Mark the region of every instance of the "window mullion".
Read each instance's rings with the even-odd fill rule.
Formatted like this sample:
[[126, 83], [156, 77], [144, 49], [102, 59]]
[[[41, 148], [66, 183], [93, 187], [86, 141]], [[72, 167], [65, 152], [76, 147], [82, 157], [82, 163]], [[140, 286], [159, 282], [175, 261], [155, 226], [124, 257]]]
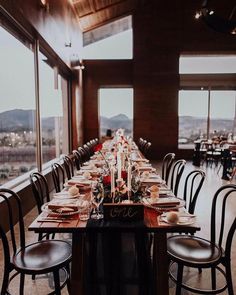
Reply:
[[42, 171], [42, 148], [41, 133], [40, 114], [40, 99], [39, 80], [39, 42], [40, 41], [36, 40], [34, 49], [34, 53], [35, 73], [35, 88], [36, 108], [36, 131], [37, 129], [36, 136], [36, 150], [37, 166], [39, 171]]

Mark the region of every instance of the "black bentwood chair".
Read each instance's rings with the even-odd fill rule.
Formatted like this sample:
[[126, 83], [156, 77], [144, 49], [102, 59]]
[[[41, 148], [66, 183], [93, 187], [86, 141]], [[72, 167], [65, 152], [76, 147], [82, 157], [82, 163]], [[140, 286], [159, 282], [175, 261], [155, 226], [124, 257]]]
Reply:
[[185, 206], [187, 210], [190, 214], [194, 214], [196, 204], [199, 193], [201, 189], [206, 176], [204, 171], [200, 170], [192, 170], [187, 176], [185, 180], [183, 198], [186, 204]]
[[178, 160], [172, 165], [170, 173], [170, 187], [173, 192], [175, 196], [177, 196], [179, 184], [186, 164], [186, 161], [183, 159], [180, 160]]
[[[211, 213], [211, 224], [210, 241], [196, 236], [184, 235], [173, 236], [167, 239], [167, 251], [171, 261], [169, 273], [170, 277], [176, 284], [176, 295], [182, 294], [180, 293], [182, 288], [194, 293], [203, 294], [217, 294], [222, 292], [228, 288], [228, 295], [234, 295], [233, 288], [231, 270], [231, 247], [233, 238], [236, 228], [236, 218], [234, 213], [230, 216], [229, 212], [232, 207], [232, 198], [236, 199], [236, 185], [230, 184], [218, 189], [213, 198]], [[212, 290], [207, 290], [198, 289], [182, 283], [183, 273], [184, 266], [188, 267], [205, 269], [210, 267], [211, 271], [211, 276]], [[224, 286], [216, 287], [216, 269], [224, 276], [226, 283]], [[177, 278], [172, 274], [171, 267], [176, 262], [178, 266], [177, 273]], [[227, 222], [227, 230], [225, 227]]]
[[72, 178], [74, 175], [74, 164], [73, 159], [68, 155], [66, 155], [63, 157], [64, 165], [67, 177], [68, 180]]
[[65, 172], [63, 167], [59, 163], [55, 163], [51, 165], [52, 171], [52, 176], [56, 192], [60, 192], [63, 188], [63, 184], [65, 183]]
[[[37, 205], [38, 213], [39, 215], [42, 211], [42, 207], [45, 202], [49, 202], [50, 200], [50, 198], [48, 184], [46, 179], [41, 173], [37, 172], [34, 172], [30, 174], [30, 181], [34, 197]], [[41, 240], [46, 237], [47, 238], [49, 238], [49, 234], [48, 233], [43, 235], [42, 233], [39, 233], [39, 240]], [[54, 232], [52, 235], [52, 238], [56, 237], [55, 236]]]
[[[69, 264], [71, 260], [71, 246], [68, 242], [59, 240], [42, 240], [31, 244], [25, 245], [25, 239], [24, 222], [23, 217], [21, 201], [18, 195], [11, 190], [2, 188], [0, 191], [0, 196], [4, 201], [6, 203], [5, 218], [8, 222], [10, 230], [10, 238], [9, 240], [1, 224], [0, 227], [0, 235], [3, 247], [4, 261], [4, 272], [1, 293], [3, 295], [9, 294], [8, 289], [10, 282], [16, 275], [20, 274], [20, 279], [19, 294], [24, 295], [24, 287], [25, 275], [33, 275], [46, 274], [50, 272], [53, 272], [55, 291], [49, 293], [50, 295], [54, 294], [59, 295], [61, 294], [61, 290], [66, 284], [69, 289]], [[64, 282], [60, 286], [59, 273], [60, 269], [63, 269], [66, 275]], [[18, 221], [17, 226], [19, 230], [19, 235], [15, 233], [15, 229], [14, 225], [16, 221]], [[15, 270], [14, 274], [11, 273]]]
[[166, 181], [167, 184], [168, 180], [170, 172], [173, 162], [175, 158], [175, 154], [173, 153], [169, 153], [165, 155], [162, 162], [162, 179]]

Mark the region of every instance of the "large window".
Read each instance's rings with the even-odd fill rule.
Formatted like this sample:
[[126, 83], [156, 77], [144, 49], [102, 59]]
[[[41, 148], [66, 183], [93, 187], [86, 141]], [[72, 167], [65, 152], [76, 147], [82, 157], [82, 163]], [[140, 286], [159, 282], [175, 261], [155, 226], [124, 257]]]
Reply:
[[133, 55], [133, 40], [132, 19], [131, 15], [126, 17], [116, 20], [107, 24], [94, 29], [87, 32], [83, 33], [83, 43], [82, 58], [85, 59], [132, 59]]
[[[47, 166], [51, 160], [59, 158], [61, 154], [65, 154], [69, 152], [68, 126], [69, 119], [68, 108], [68, 92], [69, 84], [68, 80], [55, 65], [54, 59], [40, 53], [37, 59], [34, 44], [18, 32], [12, 31], [0, 26], [0, 137], [0, 186], [10, 181], [9, 187], [12, 187], [24, 181], [28, 177], [30, 172], [35, 169], [40, 171]], [[39, 78], [37, 75], [36, 65], [38, 59]]]
[[133, 135], [133, 88], [101, 88], [99, 91], [99, 103], [100, 125], [100, 137], [103, 137], [109, 134], [113, 135], [115, 130], [121, 128], [125, 130], [125, 135]]
[[199, 90], [200, 91], [180, 91], [179, 94], [179, 147], [192, 148], [194, 140], [201, 137], [206, 136], [207, 132], [207, 126], [208, 104], [208, 95], [207, 91], [203, 91]]
[[[36, 167], [36, 144], [35, 121], [35, 108], [34, 55], [30, 47], [25, 45], [0, 26], [0, 114], [0, 185], [17, 177], [31, 170]], [[21, 70], [24, 69], [23, 75]]]
[[228, 137], [229, 133], [236, 136], [236, 91], [208, 90], [209, 91], [199, 90], [183, 90], [179, 92], [179, 148], [193, 148], [195, 139], [210, 139], [214, 136]]
[[40, 54], [39, 70], [40, 100], [41, 129], [42, 141], [42, 147], [43, 163], [46, 163], [55, 158], [59, 158], [62, 153], [68, 153], [68, 119], [67, 115], [68, 87], [67, 82], [62, 76], [58, 74], [57, 68], [51, 67], [49, 63], [47, 58], [42, 54]]
[[179, 148], [193, 148], [195, 139], [210, 139], [215, 135], [224, 137], [228, 137], [231, 132], [234, 137], [236, 134], [236, 80], [235, 76], [236, 70], [236, 55], [215, 56], [217, 55], [209, 56], [181, 56], [179, 69], [180, 73], [180, 81], [182, 90], [179, 91], [179, 139], [178, 137]]

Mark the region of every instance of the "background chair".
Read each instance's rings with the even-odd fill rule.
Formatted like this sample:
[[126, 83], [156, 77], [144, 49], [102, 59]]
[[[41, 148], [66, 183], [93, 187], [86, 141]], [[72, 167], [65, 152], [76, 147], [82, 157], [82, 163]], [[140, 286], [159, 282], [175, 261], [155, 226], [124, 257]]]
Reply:
[[[34, 172], [30, 174], [30, 181], [33, 193], [36, 203], [38, 211], [38, 213], [39, 215], [42, 211], [41, 207], [42, 209], [43, 204], [50, 201], [50, 198], [48, 184], [46, 179], [41, 173], [37, 172]], [[44, 235], [41, 233], [39, 233], [38, 241], [39, 240], [41, 240], [46, 237], [47, 239], [51, 236], [48, 233]], [[56, 237], [55, 236], [54, 232], [51, 237], [52, 238]]]
[[185, 207], [190, 214], [194, 214], [196, 203], [198, 196], [204, 182], [206, 176], [204, 171], [200, 170], [192, 170], [187, 176], [185, 180], [184, 189], [183, 198], [186, 203]]
[[79, 170], [80, 170], [80, 169], [82, 165], [82, 160], [80, 152], [77, 150], [73, 150], [72, 153], [74, 157], [74, 161], [76, 169]]
[[[52, 294], [61, 295], [61, 288], [65, 286], [66, 283], [69, 289], [69, 264], [71, 260], [71, 245], [65, 241], [57, 240], [44, 240], [26, 245], [25, 240], [24, 224], [21, 201], [17, 194], [10, 190], [2, 188], [0, 191], [0, 197], [3, 198], [6, 204], [5, 218], [8, 220], [10, 231], [11, 242], [9, 243], [6, 233], [0, 224], [0, 236], [3, 244], [4, 262], [4, 273], [1, 294], [8, 294], [8, 286], [10, 282], [16, 275], [20, 274], [20, 286], [19, 284], [20, 295], [24, 295], [24, 287], [25, 275], [33, 275], [46, 274], [50, 272], [53, 272], [55, 290]], [[66, 279], [60, 286], [59, 274], [60, 269], [64, 270], [66, 274]], [[16, 221], [19, 229], [19, 235], [16, 233], [14, 225]], [[12, 274], [14, 270], [17, 271], [13, 274]]]
[[151, 146], [151, 142], [147, 142], [144, 147], [143, 149], [143, 153], [145, 157], [147, 157], [148, 151], [149, 151]]
[[162, 162], [162, 179], [166, 181], [167, 184], [169, 176], [169, 175], [173, 162], [175, 158], [175, 154], [173, 153], [169, 153], [165, 155]]
[[66, 173], [67, 177], [68, 180], [72, 178], [74, 175], [74, 166], [73, 159], [68, 155], [67, 155], [63, 157], [63, 160]]
[[186, 161], [182, 159], [180, 160], [178, 160], [172, 165], [170, 173], [170, 187], [173, 192], [176, 197], [178, 193], [178, 189], [181, 177], [183, 173], [186, 163]]
[[55, 163], [51, 165], [52, 170], [52, 174], [55, 190], [56, 192], [60, 192], [63, 188], [63, 184], [65, 183], [65, 173], [63, 168], [59, 163]]
[[[191, 292], [201, 294], [217, 294], [222, 292], [228, 288], [229, 295], [234, 295], [233, 288], [231, 270], [231, 247], [236, 228], [236, 218], [234, 214], [230, 223], [229, 218], [228, 211], [232, 205], [232, 198], [235, 198], [236, 194], [236, 185], [229, 184], [218, 189], [213, 198], [211, 213], [210, 241], [200, 237], [185, 235], [171, 236], [173, 237], [168, 238], [167, 244], [168, 254], [171, 261], [177, 263], [178, 266], [176, 278], [170, 270], [170, 277], [176, 284], [176, 295], [181, 294], [181, 289], [183, 288]], [[183, 275], [183, 270], [185, 266], [194, 268], [211, 269], [212, 285], [212, 290], [203, 290], [186, 285], [182, 283]], [[216, 288], [216, 269], [225, 277], [226, 285]], [[227, 229], [225, 228], [227, 223]]]

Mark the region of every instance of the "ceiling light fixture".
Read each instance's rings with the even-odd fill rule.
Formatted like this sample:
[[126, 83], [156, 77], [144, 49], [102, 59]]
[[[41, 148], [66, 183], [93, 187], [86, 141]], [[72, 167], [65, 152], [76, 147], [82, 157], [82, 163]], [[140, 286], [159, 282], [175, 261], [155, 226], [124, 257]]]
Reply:
[[236, 35], [236, 21], [235, 17], [236, 11], [236, 5], [232, 8], [229, 17], [227, 18], [217, 15], [213, 9], [209, 7], [209, 0], [204, 0], [202, 4], [202, 6], [200, 10], [196, 12], [195, 17], [195, 19], [200, 19], [200, 18], [210, 27], [214, 30], [219, 32], [226, 33], [233, 35]]
[[49, 4], [48, 0], [40, 0], [40, 6], [46, 10], [44, 11], [47, 11], [48, 13], [49, 9]]
[[73, 60], [75, 61], [71, 61], [71, 68], [80, 70], [84, 70], [85, 68], [85, 67], [82, 60]]

